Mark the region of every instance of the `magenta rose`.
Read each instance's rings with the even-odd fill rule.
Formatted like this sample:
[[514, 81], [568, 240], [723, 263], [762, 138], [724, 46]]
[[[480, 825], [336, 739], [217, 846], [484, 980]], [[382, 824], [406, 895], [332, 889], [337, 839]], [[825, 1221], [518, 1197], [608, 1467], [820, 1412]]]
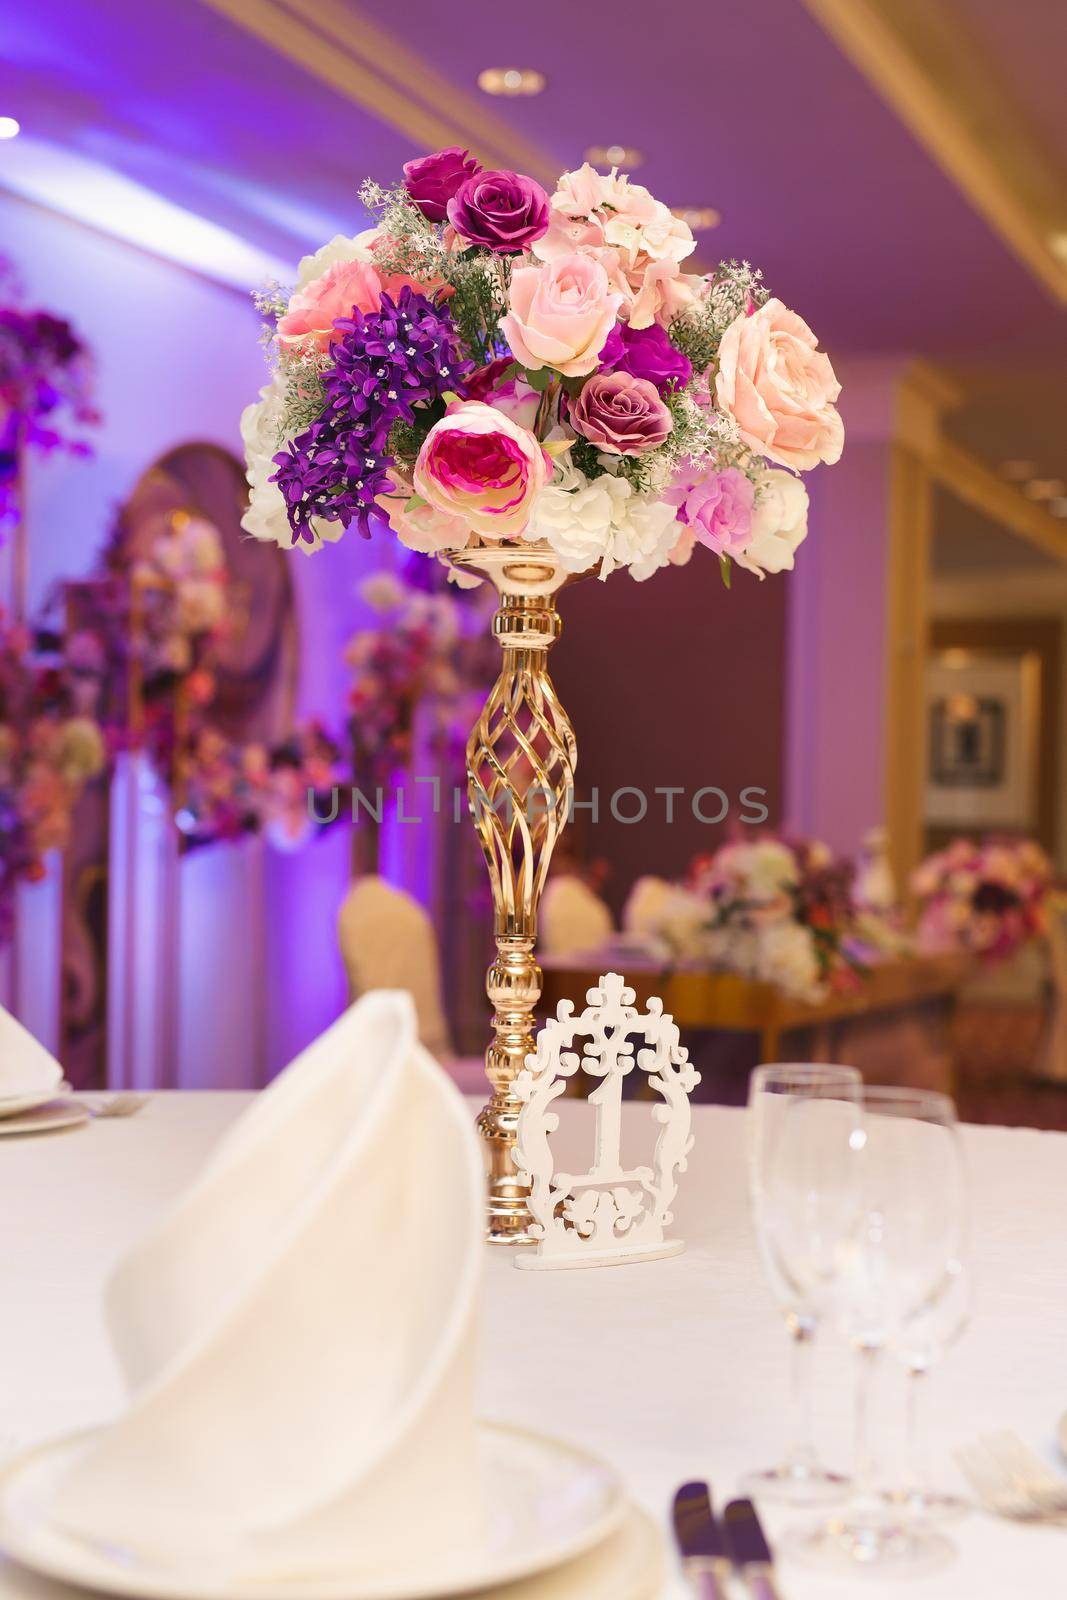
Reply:
[[570, 404], [569, 421], [575, 429], [599, 449], [619, 455], [639, 455], [661, 446], [671, 432], [672, 417], [653, 383], [623, 372], [597, 374], [590, 378]]
[[550, 216], [548, 194], [533, 178], [510, 171], [481, 171], [467, 179], [447, 204], [447, 218], [465, 244], [479, 245], [501, 254], [522, 252], [547, 232]]
[[684, 353], [671, 343], [664, 329], [655, 323], [636, 329], [625, 323], [617, 323], [609, 335], [600, 355], [600, 369], [604, 372], [620, 371], [651, 382], [662, 395], [672, 386], [683, 387], [692, 379], [692, 365]]
[[442, 222], [446, 219], [448, 203], [468, 179], [481, 171], [480, 163], [465, 149], [453, 146], [424, 157], [406, 162], [403, 166], [405, 187], [410, 197], [429, 221]]
[[[683, 481], [665, 494], [664, 499], [678, 506], [678, 519], [688, 527], [690, 537], [721, 555], [735, 555], [744, 550], [751, 537], [755, 493], [753, 484], [739, 469], [730, 467], [720, 471], [704, 471]], [[679, 541], [690, 549], [689, 541]]]

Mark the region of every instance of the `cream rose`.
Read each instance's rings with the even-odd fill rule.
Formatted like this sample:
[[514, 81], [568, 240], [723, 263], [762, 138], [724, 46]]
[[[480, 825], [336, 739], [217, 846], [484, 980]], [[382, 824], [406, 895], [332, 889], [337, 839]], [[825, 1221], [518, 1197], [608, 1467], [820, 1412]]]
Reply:
[[795, 552], [806, 536], [808, 529], [809, 496], [803, 482], [791, 473], [773, 467], [762, 478], [753, 516], [751, 537], [742, 552], [733, 554], [738, 564], [762, 578], [765, 574], [793, 570]]
[[726, 330], [721, 341], [716, 386], [717, 403], [736, 421], [742, 440], [766, 457], [784, 466], [806, 471], [821, 462], [832, 464], [841, 457], [844, 435], [842, 420], [833, 403], [841, 391], [829, 358], [817, 349], [817, 339], [805, 322], [776, 299], [771, 299], [751, 314], [740, 314]]
[[512, 273], [508, 314], [502, 319], [501, 329], [515, 358], [529, 370], [550, 366], [565, 376], [586, 376], [594, 370], [623, 298], [612, 290], [604, 267], [590, 256], [575, 253], [541, 265], [519, 268]]

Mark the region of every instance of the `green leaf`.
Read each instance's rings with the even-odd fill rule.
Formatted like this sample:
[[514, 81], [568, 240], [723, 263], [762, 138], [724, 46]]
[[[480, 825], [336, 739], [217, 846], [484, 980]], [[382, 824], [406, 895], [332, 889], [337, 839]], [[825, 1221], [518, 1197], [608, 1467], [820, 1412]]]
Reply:
[[720, 565], [720, 572], [723, 584], [728, 591], [731, 588], [732, 576], [732, 565], [728, 557], [724, 555], [720, 555], [719, 561]]
[[548, 387], [552, 379], [552, 374], [549, 368], [543, 368], [536, 370], [526, 370], [524, 375], [529, 386], [539, 393], [543, 393]]
[[427, 504], [426, 500], [417, 493], [412, 493], [405, 503], [405, 511], [411, 511]]

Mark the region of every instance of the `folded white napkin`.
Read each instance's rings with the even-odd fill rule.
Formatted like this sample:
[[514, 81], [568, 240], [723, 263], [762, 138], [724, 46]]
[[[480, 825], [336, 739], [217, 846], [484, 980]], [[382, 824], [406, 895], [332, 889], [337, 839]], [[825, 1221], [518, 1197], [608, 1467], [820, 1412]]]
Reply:
[[477, 1141], [464, 1103], [434, 1059], [417, 1043], [414, 1010], [407, 994], [379, 991], [358, 1002], [264, 1091], [221, 1144], [201, 1178], [117, 1270], [106, 1295], [111, 1337], [133, 1393], [129, 1409], [72, 1468], [53, 1505], [54, 1520], [83, 1537], [179, 1568], [223, 1571], [235, 1580], [333, 1573], [373, 1575], [440, 1565], [442, 1549], [474, 1539], [480, 1518], [473, 1397], [475, 1308], [480, 1278], [483, 1184]]
[[0, 1100], [15, 1098], [40, 1092], [45, 1093], [58, 1090], [63, 1078], [62, 1068], [42, 1045], [4, 1008], [0, 1006]]

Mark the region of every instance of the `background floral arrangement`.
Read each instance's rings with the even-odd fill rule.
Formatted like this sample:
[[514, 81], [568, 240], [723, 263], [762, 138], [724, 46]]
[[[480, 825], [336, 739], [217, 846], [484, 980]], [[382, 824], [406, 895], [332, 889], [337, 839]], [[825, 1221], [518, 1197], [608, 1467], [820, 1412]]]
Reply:
[[360, 629], [347, 644], [344, 658], [353, 676], [348, 698], [356, 780], [373, 786], [383, 787], [411, 762], [419, 716], [428, 754], [445, 763], [461, 753], [472, 716], [469, 699], [483, 690], [495, 670], [492, 641], [486, 635], [484, 609], [443, 589], [429, 590], [404, 574], [378, 573], [364, 583], [360, 593], [380, 618], [380, 626]]
[[990, 963], [1005, 959], [1046, 930], [1048, 898], [1052, 887], [1053, 867], [1042, 849], [1030, 840], [991, 838], [979, 844], [963, 838], [927, 858], [912, 876], [912, 890], [919, 902], [918, 938], [921, 948], [931, 951], [958, 949], [974, 952]]
[[11, 266], [0, 257], [0, 524], [15, 516], [20, 451], [27, 447], [47, 454], [60, 448], [83, 456], [92, 452], [78, 430], [98, 423], [100, 418], [92, 397], [93, 367], [89, 350], [68, 321], [43, 310], [29, 311], [19, 308]]
[[45, 874], [45, 857], [50, 851], [64, 848], [69, 838], [72, 812], [84, 785], [101, 771], [105, 763], [105, 740], [94, 719], [79, 712], [76, 688], [63, 666], [35, 660], [31, 631], [0, 613], [0, 942], [10, 937], [15, 889], [20, 882], [38, 882]]
[[689, 227], [643, 187], [614, 169], [606, 176], [587, 165], [563, 175], [551, 196], [534, 179], [509, 171], [484, 171], [465, 149], [451, 148], [406, 164], [400, 187], [364, 183], [360, 197], [379, 223], [353, 239], [338, 237], [301, 262], [295, 290], [271, 289], [261, 298], [272, 377], [242, 418], [251, 496], [243, 527], [256, 537], [315, 551], [354, 524], [364, 536], [381, 516], [407, 547], [445, 557], [480, 543], [546, 541], [570, 572], [625, 567], [640, 581], [670, 562], [687, 562], [698, 542], [718, 555], [727, 580], [733, 561], [759, 575], [791, 568], [807, 523], [807, 495], [798, 473], [839, 458], [843, 443], [836, 376], [807, 324], [764, 290], [757, 270], [732, 260], [703, 276], [683, 270], [696, 245]]
[[650, 930], [681, 959], [696, 959], [779, 987], [798, 998], [815, 1002], [829, 989], [853, 984], [858, 966], [852, 947], [855, 913], [852, 891], [854, 868], [850, 861], [833, 857], [828, 847], [816, 841], [784, 839], [765, 834], [750, 842], [731, 842], [693, 861], [686, 881], [664, 901], [657, 926]]
[[[175, 816], [178, 826], [189, 845], [201, 845], [262, 832], [280, 847], [295, 847], [305, 839], [311, 827], [308, 796], [326, 796], [345, 779], [339, 746], [316, 721], [295, 729], [287, 739], [273, 746], [236, 743], [209, 725], [195, 728], [184, 751], [178, 781], [181, 790]], [[330, 806], [315, 807], [318, 816], [329, 816]]]

